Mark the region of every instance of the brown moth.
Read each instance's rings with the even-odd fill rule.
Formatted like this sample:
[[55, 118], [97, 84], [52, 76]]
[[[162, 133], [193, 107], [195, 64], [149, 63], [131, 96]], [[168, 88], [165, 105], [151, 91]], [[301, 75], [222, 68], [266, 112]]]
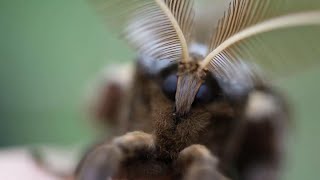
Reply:
[[[285, 150], [286, 138], [290, 116], [285, 98], [275, 90], [265, 71], [276, 77], [282, 78], [304, 66], [314, 63], [320, 54], [317, 46], [320, 21], [320, 3], [311, 0], [302, 6], [299, 0], [233, 0], [216, 26], [207, 28], [208, 37], [204, 38], [199, 33], [205, 32], [194, 24], [210, 25], [211, 18], [194, 18], [198, 12], [194, 10], [194, 2], [190, 0], [95, 0], [94, 3], [100, 13], [106, 14], [106, 20], [110, 28], [121, 34], [136, 51], [138, 56], [131, 82], [128, 88], [121, 88], [117, 82], [110, 83], [111, 90], [104, 93], [113, 100], [105, 104], [105, 114], [101, 113], [103, 118], [110, 118], [115, 132], [115, 138], [105, 140], [90, 149], [78, 166], [75, 177], [80, 180], [130, 179], [182, 179], [215, 180], [219, 179], [268, 180], [279, 179]], [[200, 23], [195, 20], [206, 22]]]

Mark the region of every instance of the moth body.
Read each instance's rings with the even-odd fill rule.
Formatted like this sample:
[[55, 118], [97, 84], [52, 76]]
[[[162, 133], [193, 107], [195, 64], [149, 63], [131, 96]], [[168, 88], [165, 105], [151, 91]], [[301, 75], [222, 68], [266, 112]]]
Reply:
[[[280, 75], [291, 72], [289, 66], [282, 66], [286, 62], [290, 62], [290, 67], [301, 67], [301, 56], [309, 58], [310, 62], [320, 56], [320, 52], [312, 50], [317, 41], [311, 43], [312, 39], [307, 39], [311, 48], [305, 48], [303, 43], [289, 43], [294, 40], [304, 37], [305, 28], [310, 28], [310, 32], [317, 30], [316, 26], [320, 25], [320, 4], [315, 4], [309, 9], [298, 10], [293, 7], [297, 2], [288, 3], [284, 0], [232, 0], [224, 15], [212, 29], [203, 27], [210, 22], [194, 22], [203, 20], [210, 21], [210, 19], [198, 17], [192, 0], [138, 0], [132, 1], [122, 0], [104, 2], [96, 2], [99, 11], [107, 14], [106, 18], [115, 32], [124, 32], [123, 37], [137, 53], [138, 58], [134, 67], [134, 73], [127, 75], [133, 77], [130, 87], [123, 90], [119, 98], [118, 113], [113, 128], [118, 130], [114, 137], [96, 145], [85, 155], [76, 172], [77, 179], [82, 180], [129, 179], [163, 179], [206, 180], [229, 179], [252, 180], [275, 180], [280, 179], [290, 118], [289, 108], [285, 99], [272, 85], [264, 70]], [[281, 36], [295, 34], [294, 38], [279, 41]], [[297, 51], [297, 47], [302, 45], [303, 51]], [[202, 27], [195, 27], [195, 23]]]

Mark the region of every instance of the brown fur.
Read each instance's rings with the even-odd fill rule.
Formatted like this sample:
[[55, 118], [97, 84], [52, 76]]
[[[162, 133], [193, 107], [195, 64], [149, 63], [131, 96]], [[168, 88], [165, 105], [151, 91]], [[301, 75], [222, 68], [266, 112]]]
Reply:
[[[167, 98], [163, 93], [159, 85], [157, 77], [152, 77], [144, 72], [143, 68], [138, 64], [133, 85], [127, 100], [123, 106], [121, 111], [120, 128], [122, 132], [141, 131], [152, 135], [154, 139], [154, 149], [138, 149], [132, 157], [123, 159], [115, 177], [122, 179], [126, 178], [143, 179], [179, 179], [183, 177], [183, 170], [177, 166], [177, 160], [181, 159], [180, 154], [183, 150], [195, 144], [200, 144], [207, 149], [204, 151], [201, 147], [199, 152], [210, 151], [210, 158], [215, 159], [219, 162], [216, 166], [211, 166], [209, 174], [211, 173], [219, 174], [220, 179], [225, 179], [220, 173], [228, 177], [244, 179], [253, 179], [248, 177], [257, 176], [254, 166], [256, 163], [260, 167], [273, 167], [271, 168], [259, 169], [263, 174], [265, 170], [274, 175], [271, 180], [278, 179], [275, 175], [278, 172], [282, 157], [282, 148], [279, 144], [279, 139], [282, 139], [288, 117], [285, 104], [282, 103], [282, 99], [276, 93], [265, 87], [254, 89], [252, 91], [258, 90], [264, 93], [269, 94], [277, 100], [275, 106], [279, 106], [278, 112], [265, 119], [261, 120], [261, 123], [254, 124], [246, 118], [244, 111], [246, 104], [246, 100], [236, 103], [232, 102], [225, 98], [222, 98], [210, 104], [204, 105], [192, 105], [191, 109], [183, 116], [177, 115], [175, 109], [175, 103]], [[136, 137], [132, 137], [131, 141], [124, 143], [128, 150], [123, 151], [124, 155], [130, 152], [135, 146], [135, 141], [139, 141]], [[196, 177], [200, 176], [203, 169], [197, 170], [192, 169], [185, 174], [195, 171], [192, 177]], [[126, 138], [126, 135], [115, 138], [122, 142]], [[83, 161], [85, 165], [90, 156], [86, 156]], [[118, 146], [113, 140], [110, 145]], [[80, 164], [80, 172], [84, 165]], [[145, 141], [145, 145], [151, 144]], [[199, 148], [193, 151], [199, 151]], [[204, 169], [208, 169], [207, 165]]]

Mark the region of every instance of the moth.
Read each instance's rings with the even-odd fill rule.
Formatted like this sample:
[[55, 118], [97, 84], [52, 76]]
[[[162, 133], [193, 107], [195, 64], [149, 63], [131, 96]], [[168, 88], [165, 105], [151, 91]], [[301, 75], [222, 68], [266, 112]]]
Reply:
[[[284, 79], [293, 73], [316, 63], [320, 54], [319, 45], [320, 5], [319, 1], [281, 0], [233, 0], [222, 17], [215, 26], [209, 27], [215, 19], [197, 17], [201, 9], [196, 11], [192, 0], [97, 0], [92, 2], [105, 17], [108, 27], [112, 29], [137, 52], [137, 58], [128, 89], [115, 82], [111, 83], [101, 114], [110, 119], [115, 135], [113, 138], [104, 140], [91, 148], [83, 158], [74, 176], [79, 180], [132, 179], [186, 179], [211, 180], [230, 179], [253, 180], [280, 180], [290, 119], [290, 109], [285, 97], [273, 85], [273, 79]], [[206, 28], [200, 29], [201, 24]]]

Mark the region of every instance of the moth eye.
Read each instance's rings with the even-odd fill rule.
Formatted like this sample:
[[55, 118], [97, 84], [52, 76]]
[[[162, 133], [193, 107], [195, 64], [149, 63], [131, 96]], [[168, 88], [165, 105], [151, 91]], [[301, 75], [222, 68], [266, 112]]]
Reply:
[[196, 103], [207, 103], [211, 101], [213, 97], [213, 93], [210, 90], [209, 86], [205, 84], [202, 84], [199, 89], [196, 95], [195, 100]]
[[162, 87], [162, 89], [166, 96], [170, 99], [174, 101], [175, 99], [176, 90], [177, 88], [177, 84], [178, 78], [176, 74], [172, 74], [168, 76], [167, 76], [163, 82]]

